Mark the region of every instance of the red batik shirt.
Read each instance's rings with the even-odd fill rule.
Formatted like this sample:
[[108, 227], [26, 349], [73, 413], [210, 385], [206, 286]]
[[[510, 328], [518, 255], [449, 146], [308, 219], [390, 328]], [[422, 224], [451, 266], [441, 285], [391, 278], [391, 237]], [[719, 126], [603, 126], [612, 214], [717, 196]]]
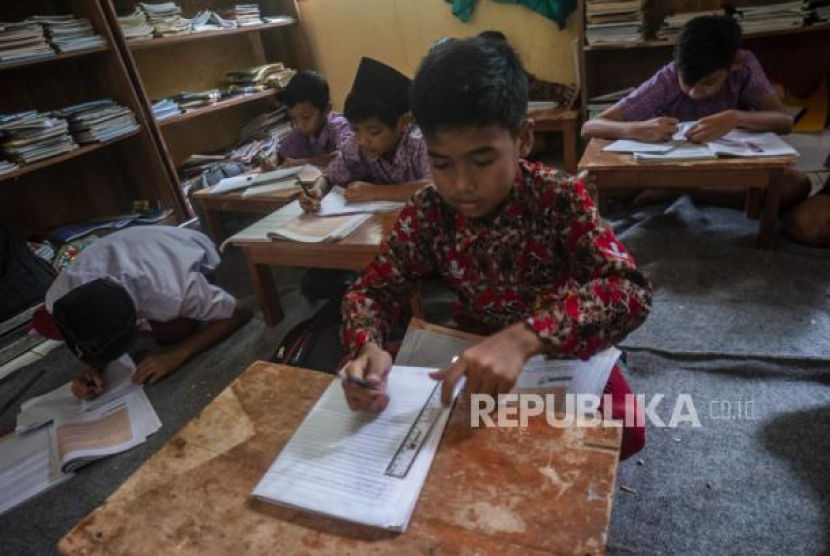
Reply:
[[367, 340], [380, 345], [402, 303], [407, 303], [416, 284], [426, 277], [439, 276], [458, 296], [463, 317], [495, 331], [523, 320], [544, 340], [546, 354], [558, 358], [584, 358], [617, 343], [644, 321], [650, 309], [652, 287], [608, 226], [602, 220], [582, 184], [569, 175], [522, 161], [513, 189], [493, 215], [479, 219], [466, 219], [445, 203], [433, 186], [417, 192], [401, 212], [389, 240], [382, 245], [380, 252], [343, 299], [343, 337], [345, 346], [354, 356]]

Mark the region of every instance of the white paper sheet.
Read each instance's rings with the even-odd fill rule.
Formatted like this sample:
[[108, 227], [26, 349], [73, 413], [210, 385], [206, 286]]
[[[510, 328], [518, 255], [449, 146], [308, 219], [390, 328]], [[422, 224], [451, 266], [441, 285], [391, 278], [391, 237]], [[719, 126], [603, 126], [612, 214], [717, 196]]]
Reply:
[[402, 202], [384, 201], [360, 202], [348, 202], [344, 196], [345, 190], [338, 186], [334, 186], [322, 200], [320, 209], [316, 216], [336, 216], [348, 214], [389, 212], [399, 210], [406, 204]]

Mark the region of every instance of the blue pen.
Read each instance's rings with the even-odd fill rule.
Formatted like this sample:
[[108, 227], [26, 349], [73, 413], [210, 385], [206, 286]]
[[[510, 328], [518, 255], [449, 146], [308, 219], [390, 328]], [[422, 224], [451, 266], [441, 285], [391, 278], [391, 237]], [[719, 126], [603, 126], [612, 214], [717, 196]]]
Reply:
[[378, 387], [366, 380], [355, 376], [354, 375], [346, 374], [345, 377], [346, 382], [351, 383], [370, 390], [378, 390]]

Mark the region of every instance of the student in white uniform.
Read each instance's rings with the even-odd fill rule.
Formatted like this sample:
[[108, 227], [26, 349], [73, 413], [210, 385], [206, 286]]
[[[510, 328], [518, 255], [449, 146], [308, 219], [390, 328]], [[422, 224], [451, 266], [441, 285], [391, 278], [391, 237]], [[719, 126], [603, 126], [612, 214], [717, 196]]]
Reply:
[[163, 226], [142, 226], [117, 232], [96, 241], [86, 249], [60, 274], [46, 294], [45, 306], [35, 314], [34, 328], [44, 336], [64, 340], [69, 348], [86, 366], [73, 383], [73, 392], [80, 398], [91, 399], [102, 393], [105, 387], [102, 372], [106, 365], [129, 350], [140, 330], [147, 331], [161, 343], [178, 342], [173, 347], [149, 356], [140, 362], [133, 380], [137, 383], [153, 383], [174, 371], [191, 357], [222, 340], [249, 320], [252, 316], [232, 295], [209, 282], [206, 275], [218, 266], [220, 258], [211, 240], [203, 234], [187, 229]]

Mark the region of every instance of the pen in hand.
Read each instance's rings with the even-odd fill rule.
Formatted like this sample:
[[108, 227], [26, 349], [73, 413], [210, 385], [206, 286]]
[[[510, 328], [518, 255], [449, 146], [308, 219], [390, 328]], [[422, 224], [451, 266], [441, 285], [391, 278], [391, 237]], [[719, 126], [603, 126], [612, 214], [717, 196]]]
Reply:
[[370, 390], [378, 390], [377, 386], [366, 380], [355, 376], [350, 374], [345, 374], [344, 380], [348, 383], [351, 383]]

